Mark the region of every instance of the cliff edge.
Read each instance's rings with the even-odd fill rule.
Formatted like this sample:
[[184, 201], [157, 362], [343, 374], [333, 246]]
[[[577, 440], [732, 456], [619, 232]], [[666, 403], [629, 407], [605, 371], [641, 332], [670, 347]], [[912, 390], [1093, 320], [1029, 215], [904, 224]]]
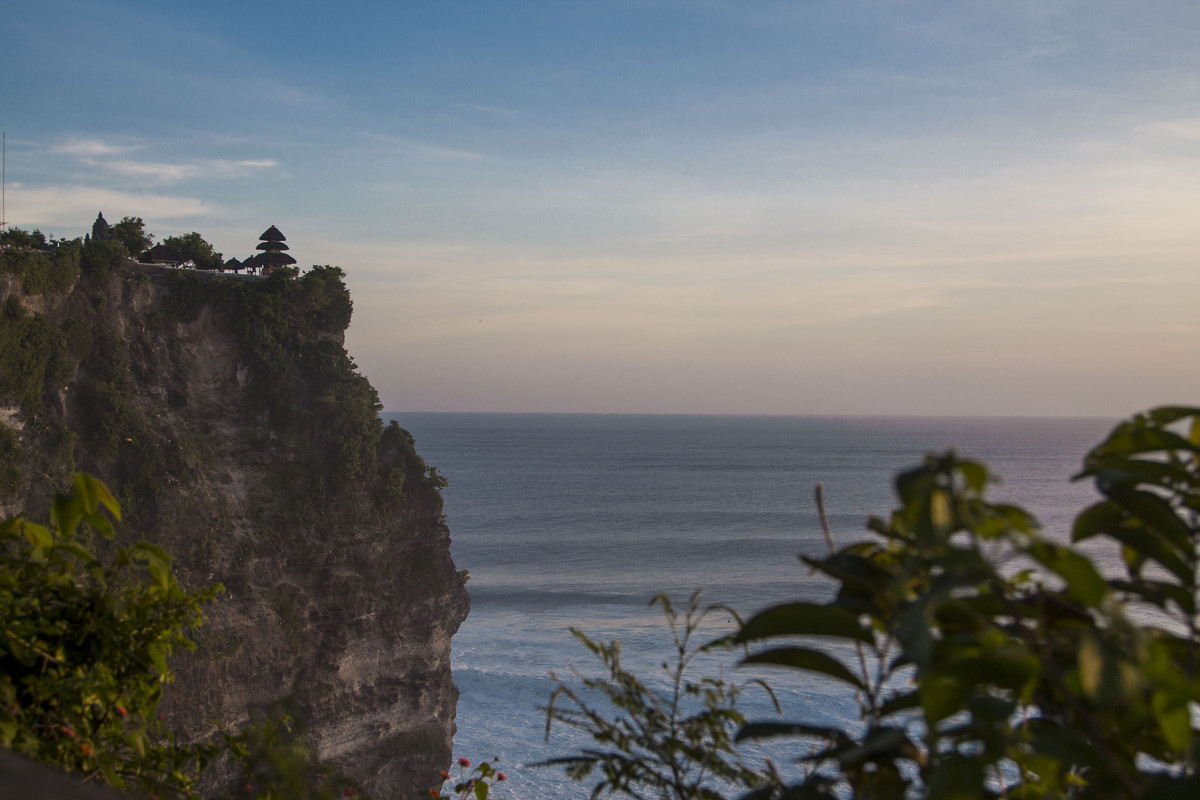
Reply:
[[319, 756], [358, 780], [378, 799], [414, 796], [440, 781], [436, 772], [450, 763], [456, 697], [450, 673], [450, 642], [470, 605], [449, 553], [449, 534], [442, 515], [441, 478], [417, 456], [407, 431], [380, 423], [378, 396], [343, 349], [352, 303], [337, 267], [280, 271], [266, 278], [226, 276], [132, 264], [110, 242], [67, 245], [54, 252], [6, 251], [0, 258], [0, 512], [47, 509], [50, 492], [66, 486], [73, 471], [90, 471], [114, 488], [127, 515], [118, 538], [125, 542], [145, 538], [173, 554], [181, 581], [190, 589], [220, 581], [226, 589], [208, 610], [195, 653], [176, 655], [162, 711], [170, 726], [185, 740], [212, 735], [216, 719], [235, 727], [259, 710], [287, 700], [306, 718]]

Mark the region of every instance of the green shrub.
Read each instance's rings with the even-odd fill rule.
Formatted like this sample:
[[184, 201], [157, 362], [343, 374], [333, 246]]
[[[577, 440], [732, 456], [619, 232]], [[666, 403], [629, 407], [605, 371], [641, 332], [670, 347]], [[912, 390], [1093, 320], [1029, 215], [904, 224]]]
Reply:
[[[870, 521], [878, 538], [854, 543], [823, 557], [804, 557], [806, 563], [835, 582], [836, 597], [825, 604], [797, 602], [769, 608], [745, 622], [737, 641], [767, 647], [751, 654], [746, 663], [771, 664], [841, 683], [861, 697], [861, 729], [843, 730], [806, 722], [747, 725], [741, 739], [799, 735], [805, 743], [796, 757], [811, 768], [804, 780], [786, 790], [787, 797], [1072, 798], [1159, 798], [1200, 796], [1195, 708], [1200, 701], [1200, 638], [1197, 634], [1197, 549], [1200, 533], [1200, 408], [1160, 408], [1121, 424], [1086, 456], [1080, 478], [1092, 478], [1103, 499], [1076, 517], [1072, 540], [1108, 539], [1122, 555], [1123, 573], [1103, 577], [1087, 554], [1040, 536], [1033, 518], [1019, 507], [990, 503], [985, 493], [991, 477], [984, 465], [949, 454], [934, 456], [895, 479], [900, 506], [889, 518]], [[812, 646], [812, 635], [833, 643], [834, 649]], [[837, 652], [858, 652], [847, 664]]]
[[46, 235], [36, 229], [30, 232], [14, 227], [8, 227], [0, 232], [0, 245], [8, 245], [13, 248], [44, 248], [48, 246]]
[[99, 277], [115, 274], [119, 275], [125, 273], [129, 259], [124, 247], [118, 240], [101, 241], [89, 240], [82, 245], [80, 252], [80, 264], [82, 273]]
[[163, 300], [165, 312], [170, 319], [185, 322], [193, 321], [205, 305], [213, 300], [206, 283], [192, 270], [176, 270], [169, 273], [168, 283], [169, 289]]
[[152, 246], [153, 242], [151, 235], [146, 233], [142, 218], [126, 216], [122, 220], [111, 227], [113, 236], [121, 243], [129, 257], [135, 259]]
[[[547, 707], [547, 735], [553, 722], [589, 732], [597, 745], [578, 754], [545, 762], [538, 766], [562, 765], [570, 778], [581, 782], [597, 775], [591, 797], [613, 794], [693, 800], [720, 800], [720, 785], [775, 792], [780, 788], [780, 780], [769, 767], [752, 768], [734, 746], [736, 732], [747, 722], [736, 704], [746, 687], [720, 678], [693, 678], [688, 668], [696, 658], [712, 650], [730, 648], [729, 638], [697, 646], [693, 641], [706, 615], [714, 610], [730, 613], [725, 607], [701, 609], [698, 592], [691, 596], [682, 619], [665, 595], [658, 595], [650, 604], [662, 606], [673, 641], [672, 657], [661, 664], [670, 690], [661, 694], [622, 666], [620, 642], [596, 642], [574, 627], [571, 632], [603, 665], [607, 674], [600, 678], [581, 678], [582, 689], [550, 673], [557, 686]], [[606, 701], [599, 705], [588, 699], [588, 694]], [[760, 681], [749, 681], [770, 693], [770, 689]], [[614, 720], [607, 716], [614, 710], [619, 714]]]
[[48, 252], [20, 249], [0, 250], [0, 270], [17, 276], [21, 282], [22, 290], [28, 294], [43, 294], [69, 291], [81, 275], [80, 262], [81, 246], [77, 243], [73, 242]]
[[34, 418], [43, 410], [45, 394], [62, 389], [71, 373], [71, 365], [65, 336], [42, 316], [25, 314], [19, 302], [12, 302], [15, 296], [10, 296], [4, 314], [0, 319], [0, 396], [15, 399], [27, 421]]
[[224, 263], [222, 254], [218, 252], [198, 233], [194, 231], [183, 235], [163, 238], [162, 245], [179, 254], [184, 262], [191, 261], [197, 269], [206, 270], [215, 270], [221, 268]]
[[320, 763], [304, 741], [304, 729], [278, 708], [261, 715], [240, 734], [223, 731], [214, 742], [179, 745], [158, 718], [157, 707], [171, 675], [166, 661], [174, 648], [193, 649], [187, 634], [203, 622], [202, 608], [222, 587], [185, 592], [178, 585], [167, 552], [144, 542], [116, 549], [111, 558], [100, 561], [85, 547], [83, 525], [110, 539], [121, 517], [119, 505], [102, 482], [83, 474], [75, 476], [73, 494], [54, 496], [49, 528], [18, 516], [0, 522], [0, 744], [89, 781], [132, 790], [138, 795], [200, 800], [195, 787], [200, 774], [218, 759], [231, 759], [239, 780], [227, 798], [269, 800], [330, 800], [353, 797], [367, 800], [355, 784]]
[[114, 520], [120, 520], [119, 506], [103, 484], [89, 476], [77, 475], [73, 494], [55, 496], [49, 529], [18, 516], [0, 523], [0, 684], [0, 744], [94, 781], [148, 791], [167, 790], [189, 796], [195, 767], [205, 759], [205, 749], [175, 747], [158, 722], [156, 709], [169, 674], [166, 659], [174, 648], [191, 646], [184, 632], [201, 622], [201, 604], [213, 596], [217, 587], [187, 594], [178, 587], [166, 552], [146, 543], [118, 549], [108, 563], [97, 561], [81, 543], [77, 531], [82, 523], [111, 538]]

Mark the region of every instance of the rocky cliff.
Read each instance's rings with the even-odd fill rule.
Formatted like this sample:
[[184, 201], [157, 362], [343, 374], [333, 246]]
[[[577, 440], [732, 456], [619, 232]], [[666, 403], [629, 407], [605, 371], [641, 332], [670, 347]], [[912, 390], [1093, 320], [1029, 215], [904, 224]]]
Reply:
[[436, 470], [424, 465], [405, 430], [381, 425], [377, 395], [342, 346], [352, 306], [339, 269], [317, 267], [301, 276], [287, 270], [267, 278], [235, 277], [133, 265], [110, 242], [68, 246], [54, 254], [8, 251], [0, 259], [0, 511], [28, 509], [44, 515], [50, 492], [67, 485], [71, 472], [85, 470], [108, 482], [121, 500], [126, 517], [119, 537], [157, 542], [174, 555], [182, 583], [192, 588], [220, 581], [226, 589], [210, 608], [194, 654], [175, 654], [176, 677], [162, 705], [168, 722], [185, 739], [211, 735], [215, 719], [233, 726], [285, 699], [307, 718], [320, 757], [360, 780], [376, 798], [412, 797], [437, 782], [437, 770], [449, 764], [456, 696], [450, 673], [450, 640], [468, 611], [467, 595], [451, 561]]

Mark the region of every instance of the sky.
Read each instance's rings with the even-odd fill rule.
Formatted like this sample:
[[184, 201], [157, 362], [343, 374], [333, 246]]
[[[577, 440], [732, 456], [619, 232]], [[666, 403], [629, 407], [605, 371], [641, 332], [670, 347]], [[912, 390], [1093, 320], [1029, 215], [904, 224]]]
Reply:
[[197, 230], [228, 258], [248, 256], [269, 224], [281, 228], [298, 263], [342, 266], [356, 306], [346, 345], [389, 411], [1122, 416], [1157, 404], [1200, 402], [1200, 3], [1180, 2], [639, 1], [543, 2], [97, 2], [0, 0], [0, 126], [7, 135], [6, 216], [10, 225], [71, 237], [87, 232], [98, 210], [111, 222], [138, 215], [157, 238]]

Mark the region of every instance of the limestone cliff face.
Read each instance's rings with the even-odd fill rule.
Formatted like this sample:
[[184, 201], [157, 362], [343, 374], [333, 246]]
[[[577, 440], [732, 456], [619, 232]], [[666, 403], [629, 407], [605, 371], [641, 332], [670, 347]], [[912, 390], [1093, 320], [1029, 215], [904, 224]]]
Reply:
[[232, 726], [286, 698], [305, 716], [320, 756], [357, 779], [377, 798], [415, 796], [437, 781], [436, 772], [449, 764], [457, 694], [450, 676], [450, 642], [468, 609], [467, 595], [451, 560], [436, 471], [425, 467], [406, 431], [379, 423], [377, 396], [342, 347], [351, 305], [338, 269], [316, 269], [302, 277], [236, 278], [136, 266], [83, 250], [80, 273], [55, 291], [27, 292], [20, 268], [0, 275], [0, 452], [9, 462], [0, 479], [0, 510], [44, 512], [50, 491], [64, 486], [72, 470], [90, 471], [111, 485], [127, 514], [121, 537], [155, 541], [174, 555], [182, 582], [192, 588], [220, 581], [225, 587], [198, 633], [198, 651], [174, 656], [175, 682], [168, 690], [163, 713], [179, 734], [190, 739], [212, 734], [215, 719]]

